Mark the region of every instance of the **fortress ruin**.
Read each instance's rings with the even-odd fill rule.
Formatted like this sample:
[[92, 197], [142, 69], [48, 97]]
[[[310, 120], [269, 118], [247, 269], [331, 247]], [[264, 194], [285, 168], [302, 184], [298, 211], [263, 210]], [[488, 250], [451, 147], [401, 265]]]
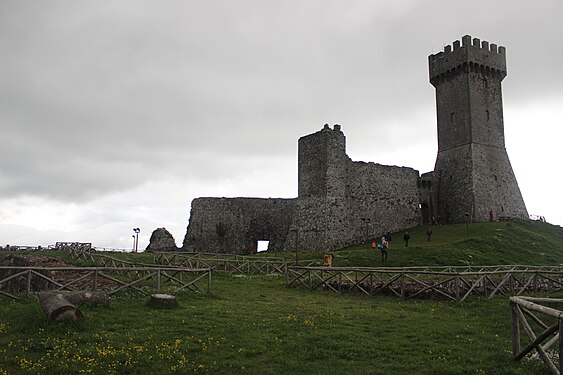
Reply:
[[438, 140], [438, 153], [434, 171], [422, 174], [412, 168], [382, 165], [351, 160], [346, 153], [346, 141], [340, 125], [326, 126], [318, 132], [301, 137], [298, 143], [298, 197], [293, 199], [227, 198], [197, 198], [192, 201], [190, 219], [183, 245], [185, 251], [233, 253], [246, 254], [256, 252], [258, 240], [269, 240], [268, 251], [328, 251], [363, 242], [367, 239], [433, 222], [444, 224], [486, 220], [490, 209], [498, 216], [508, 218], [528, 218], [528, 214], [505, 148], [501, 82], [506, 75], [506, 49], [467, 35], [428, 58], [430, 82], [436, 89]]

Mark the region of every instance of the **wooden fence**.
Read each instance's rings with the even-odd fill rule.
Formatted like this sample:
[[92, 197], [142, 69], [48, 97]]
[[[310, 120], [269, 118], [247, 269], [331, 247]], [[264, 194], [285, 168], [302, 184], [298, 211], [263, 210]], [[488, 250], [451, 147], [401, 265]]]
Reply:
[[[284, 258], [278, 257], [258, 258], [250, 256], [243, 256], [235, 254], [187, 253], [155, 253], [153, 258], [155, 263], [171, 266], [181, 266], [197, 268], [209, 268], [215, 271], [220, 272], [234, 273], [250, 275], [261, 274], [286, 274], [288, 266], [294, 263]], [[299, 264], [308, 266], [315, 263], [315, 261], [301, 261]]]
[[563, 269], [559, 267], [517, 266], [463, 267], [440, 267], [436, 268], [426, 267], [394, 268], [356, 268], [340, 267], [336, 268], [320, 267], [309, 267], [289, 266], [286, 272], [286, 287], [306, 286], [310, 291], [322, 289], [340, 293], [355, 291], [369, 295], [387, 294], [407, 299], [418, 297], [437, 297], [462, 302], [471, 296], [478, 296], [491, 298], [498, 294], [505, 295], [511, 295], [535, 292], [557, 292], [563, 288]]
[[92, 245], [91, 243], [69, 242], [56, 242], [54, 249], [56, 250], [69, 251], [83, 251], [87, 252], [92, 250]]
[[89, 290], [94, 291], [98, 290], [107, 291], [110, 296], [123, 290], [130, 290], [145, 295], [149, 295], [163, 291], [172, 294], [185, 290], [190, 290], [194, 292], [210, 292], [211, 284], [211, 269], [198, 269], [171, 267], [66, 267], [22, 267], [0, 266], [0, 296], [5, 296], [14, 299], [18, 299], [17, 294], [34, 292], [44, 290]]
[[[537, 298], [518, 296], [510, 297], [510, 303], [512, 315], [512, 322], [511, 326], [512, 336], [512, 351], [514, 360], [519, 360], [523, 358], [535, 349], [539, 357], [549, 368], [551, 373], [559, 375], [563, 368], [563, 335], [563, 311], [552, 308], [544, 305], [551, 304], [563, 304], [563, 299], [541, 298]], [[523, 349], [520, 332], [521, 326], [530, 340]]]
[[[102, 267], [125, 268], [133, 267], [137, 266], [144, 267], [159, 267], [162, 265], [156, 264], [149, 264], [138, 262], [134, 262], [118, 259], [105, 254], [96, 253], [77, 250], [69, 250], [69, 253], [72, 259], [88, 262], [92, 264], [97, 265]], [[187, 267], [190, 268], [198, 268], [196, 267]]]

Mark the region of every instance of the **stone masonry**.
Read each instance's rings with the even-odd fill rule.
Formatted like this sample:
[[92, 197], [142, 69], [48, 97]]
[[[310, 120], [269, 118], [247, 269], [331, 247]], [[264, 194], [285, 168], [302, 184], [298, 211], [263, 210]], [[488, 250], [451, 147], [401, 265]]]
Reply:
[[189, 251], [206, 252], [237, 253], [245, 254], [256, 252], [258, 240], [269, 240], [269, 251], [283, 251], [292, 219], [295, 214], [295, 205], [296, 199], [227, 198], [198, 198], [193, 200], [187, 234], [184, 240], [184, 249]]
[[230, 198], [197, 198], [192, 201], [191, 215], [183, 246], [185, 251], [253, 254], [259, 240], [269, 240], [268, 251], [329, 251], [380, 237], [384, 233], [397, 231], [432, 222], [453, 223], [487, 220], [489, 210], [493, 210], [495, 215], [510, 218], [528, 218], [527, 211], [505, 149], [501, 83], [506, 74], [505, 49], [464, 35], [461, 43], [457, 41], [442, 52], [429, 56], [430, 81], [436, 88], [438, 134], [438, 154], [434, 171], [422, 174], [412, 168], [353, 161], [346, 155], [346, 140], [340, 125], [326, 125], [319, 131], [300, 138], [298, 144], [298, 197], [294, 199]]
[[457, 41], [451, 46], [446, 46], [443, 52], [429, 56], [430, 83], [436, 88], [438, 135], [438, 153], [433, 176], [435, 182], [433, 192], [433, 212], [441, 223], [462, 222], [466, 220], [483, 220], [488, 217], [487, 213], [492, 210], [497, 216], [515, 218], [528, 218], [528, 214], [505, 148], [501, 82], [506, 75], [506, 52], [505, 48], [465, 35], [461, 43]]

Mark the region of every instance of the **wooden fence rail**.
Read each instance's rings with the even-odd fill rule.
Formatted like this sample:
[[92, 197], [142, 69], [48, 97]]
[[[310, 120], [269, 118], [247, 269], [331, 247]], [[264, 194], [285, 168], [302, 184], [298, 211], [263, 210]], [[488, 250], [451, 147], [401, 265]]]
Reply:
[[17, 293], [28, 293], [44, 290], [53, 290], [57, 291], [68, 290], [102, 290], [112, 295], [126, 289], [146, 295], [150, 295], [154, 293], [159, 293], [164, 290], [168, 293], [173, 294], [183, 290], [190, 290], [197, 293], [210, 292], [211, 284], [211, 270], [173, 267], [131, 267], [127, 268], [119, 267], [22, 267], [0, 266], [0, 296], [5, 296], [14, 299], [18, 299]]
[[[251, 256], [242, 256], [234, 254], [219, 254], [184, 253], [180, 254], [170, 253], [155, 253], [153, 259], [156, 264], [161, 264], [171, 266], [181, 266], [197, 268], [209, 268], [215, 271], [220, 272], [234, 273], [251, 275], [260, 274], [286, 274], [288, 265], [293, 263], [283, 258], [254, 258]], [[304, 261], [300, 264], [309, 265], [316, 263], [313, 261]]]
[[109, 256], [110, 255], [96, 253], [77, 250], [70, 250], [69, 253], [72, 259], [88, 262], [103, 267], [123, 268], [140, 267], [162, 267], [158, 264], [150, 264], [138, 262], [134, 262], [123, 260]]
[[[549, 368], [551, 373], [560, 375], [563, 368], [563, 340], [559, 339], [563, 336], [563, 311], [552, 308], [544, 305], [551, 304], [563, 304], [563, 299], [541, 298], [537, 298], [518, 296], [510, 297], [510, 304], [512, 316], [511, 330], [512, 332], [512, 348], [513, 358], [518, 361], [523, 358], [535, 349], [539, 357]], [[529, 338], [529, 342], [523, 349], [521, 338], [521, 326]]]
[[285, 258], [281, 257], [269, 257], [259, 258], [255, 255], [244, 255], [232, 253], [218, 253], [196, 252], [180, 252], [153, 252], [156, 258], [162, 256], [169, 257], [173, 257], [178, 256], [178, 257], [201, 258], [205, 259], [212, 258], [233, 259], [240, 260], [254, 260], [261, 259], [281, 261], [285, 261]]
[[339, 293], [346, 293], [354, 290], [368, 295], [387, 294], [407, 299], [418, 297], [439, 297], [459, 302], [463, 302], [471, 296], [478, 296], [491, 298], [498, 294], [505, 295], [512, 295], [533, 292], [556, 292], [563, 289], [563, 270], [559, 267], [507, 266], [479, 267], [478, 271], [469, 268], [441, 267], [435, 269], [426, 267], [412, 268], [388, 268], [310, 267], [288, 266], [286, 274], [286, 287], [304, 286], [310, 290], [324, 289]]

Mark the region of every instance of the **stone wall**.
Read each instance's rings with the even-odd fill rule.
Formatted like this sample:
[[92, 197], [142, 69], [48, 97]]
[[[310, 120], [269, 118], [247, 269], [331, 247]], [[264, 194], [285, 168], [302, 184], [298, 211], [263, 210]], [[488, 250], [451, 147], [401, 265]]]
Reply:
[[228, 198], [197, 198], [192, 201], [190, 220], [183, 245], [183, 251], [233, 253], [246, 254], [256, 252], [257, 240], [269, 240], [269, 251], [282, 251], [284, 247], [295, 209], [295, 199]]
[[475, 144], [472, 148], [472, 158], [474, 165], [473, 179], [475, 206], [474, 207], [474, 219], [478, 221], [488, 220], [488, 211], [492, 209], [494, 213], [497, 217], [503, 217], [529, 219], [528, 213], [507, 153], [505, 149], [493, 148]]
[[350, 225], [349, 232], [354, 233], [354, 240], [365, 237], [362, 218], [367, 218], [368, 238], [378, 237], [387, 232], [392, 232], [413, 227], [421, 223], [421, 214], [419, 206], [419, 190], [417, 184], [419, 176], [418, 171], [408, 167], [387, 166], [373, 163], [357, 162], [352, 162], [349, 166], [347, 182], [347, 209]]
[[354, 162], [345, 153], [345, 137], [338, 124], [333, 129], [326, 125], [321, 131], [302, 137], [299, 141], [298, 162], [299, 197], [295, 199], [225, 198], [198, 198], [193, 201], [189, 224], [183, 247], [186, 251], [237, 253], [251, 253], [256, 251], [256, 241], [261, 240], [270, 240], [268, 251], [328, 251], [363, 242], [368, 238], [378, 237], [387, 232], [414, 227], [422, 221], [419, 206], [418, 172], [411, 168], [388, 166], [372, 163]]

